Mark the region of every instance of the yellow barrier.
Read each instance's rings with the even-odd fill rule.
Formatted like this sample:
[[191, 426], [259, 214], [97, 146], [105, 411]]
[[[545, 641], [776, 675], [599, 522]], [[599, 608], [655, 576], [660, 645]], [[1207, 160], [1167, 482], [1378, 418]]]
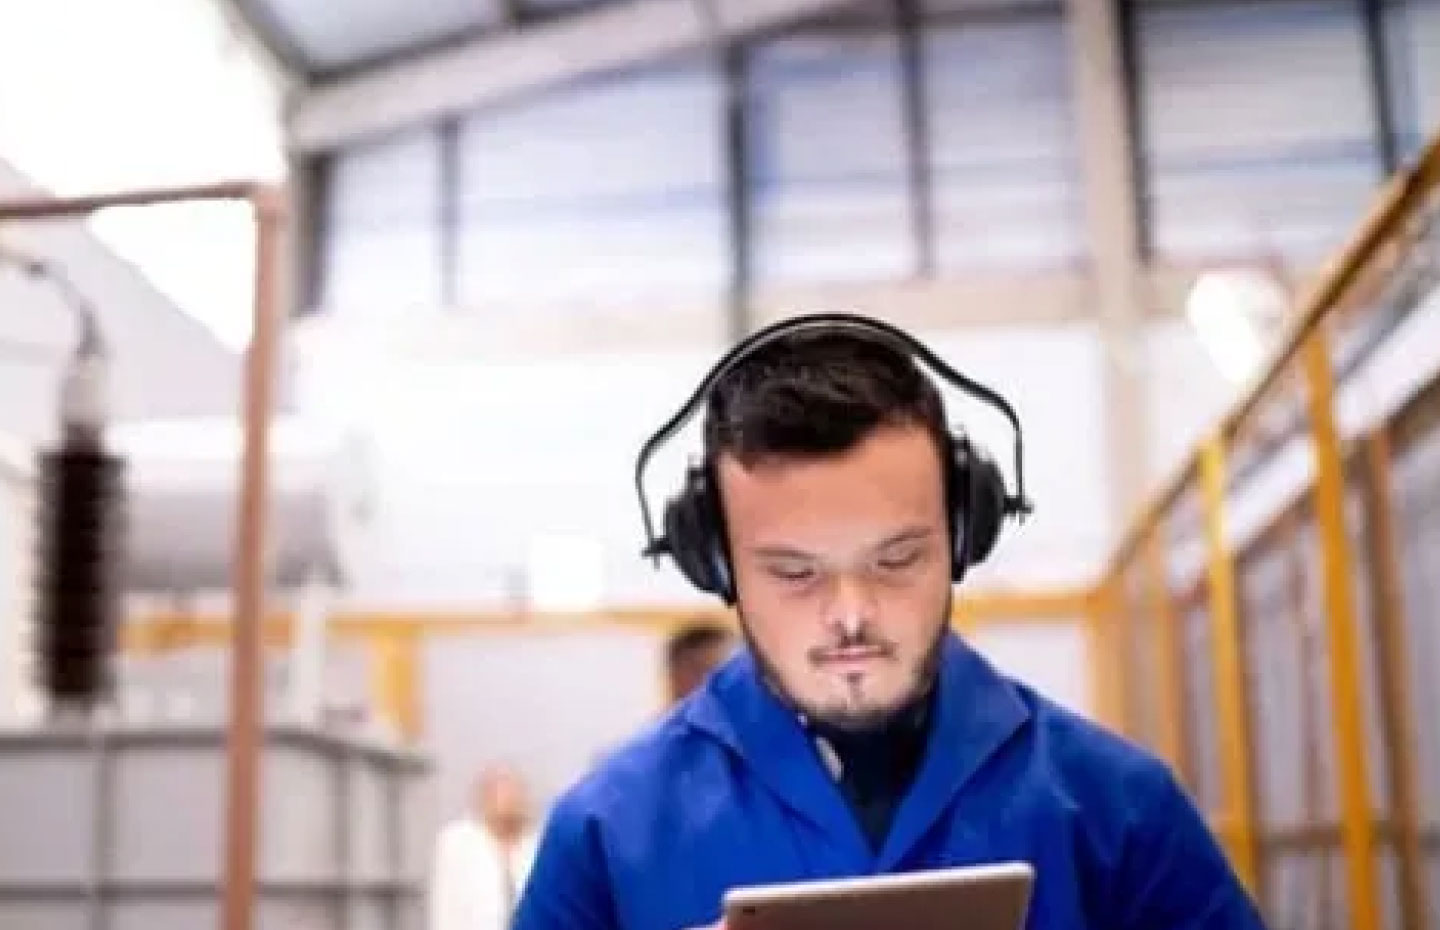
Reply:
[[[1101, 640], [1100, 666], [1124, 679], [1109, 687], [1128, 696], [1122, 706], [1148, 708], [1159, 720], [1121, 712], [1116, 721], [1169, 760], [1201, 798], [1239, 873], [1278, 925], [1305, 919], [1287, 912], [1299, 868], [1303, 903], [1358, 930], [1380, 930], [1386, 901], [1396, 902], [1405, 930], [1428, 927], [1429, 905], [1440, 891], [1425, 888], [1425, 856], [1437, 830], [1420, 821], [1424, 788], [1415, 721], [1429, 719], [1414, 703], [1418, 676], [1435, 676], [1406, 645], [1418, 611], [1435, 624], [1439, 608], [1422, 596], [1406, 604], [1406, 590], [1436, 571], [1397, 524], [1396, 442], [1403, 435], [1405, 450], [1440, 441], [1440, 378], [1351, 444], [1340, 435], [1335, 394], [1349, 362], [1343, 352], [1440, 289], [1440, 147], [1436, 139], [1413, 168], [1391, 180], [1351, 240], [1307, 289], [1270, 363], [1130, 523], [1099, 588], [1133, 617], [1105, 616], [1107, 629], [1127, 635]], [[1234, 518], [1252, 475], [1283, 472], [1284, 454], [1303, 449], [1313, 483], [1289, 490], [1297, 499], [1277, 502], [1265, 525]], [[1141, 648], [1163, 675], [1145, 674], [1124, 659]], [[1304, 801], [1277, 801], [1275, 785], [1303, 785]], [[1136, 577], [1145, 579], [1143, 599], [1119, 596]], [[1382, 852], [1396, 859], [1393, 883], [1379, 871]], [[1287, 863], [1292, 878], [1284, 895], [1272, 877]], [[1327, 856], [1343, 866], [1339, 887], [1324, 870]]]
[[[577, 613], [522, 613], [502, 611], [341, 612], [328, 621], [330, 635], [365, 644], [370, 658], [370, 695], [378, 712], [402, 735], [413, 738], [424, 730], [420, 706], [419, 644], [431, 637], [504, 635], [518, 633], [560, 636], [594, 632], [597, 628], [638, 629], [663, 635], [700, 618], [732, 627], [733, 614], [718, 609], [675, 606], [671, 608], [650, 607]], [[980, 593], [958, 601], [951, 620], [958, 629], [969, 634], [989, 626], [1061, 623], [1088, 623], [1096, 602], [1089, 589], [1058, 589], [1045, 591]], [[230, 642], [230, 623], [223, 615], [178, 611], [153, 613], [132, 619], [121, 628], [120, 648], [133, 654], [150, 655], [195, 648], [221, 648]], [[273, 611], [262, 625], [264, 645], [273, 650], [291, 646], [295, 616], [288, 611]]]

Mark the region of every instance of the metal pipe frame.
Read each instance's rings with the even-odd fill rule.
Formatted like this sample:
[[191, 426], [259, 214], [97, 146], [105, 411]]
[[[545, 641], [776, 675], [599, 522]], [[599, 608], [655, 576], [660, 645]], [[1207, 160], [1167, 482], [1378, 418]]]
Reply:
[[[1157, 534], [1197, 475], [1203, 494], [1209, 562], [1207, 573], [1216, 690], [1212, 709], [1219, 725], [1225, 804], [1214, 820], [1241, 877], [1252, 890], [1258, 888], [1260, 858], [1300, 843], [1293, 831], [1270, 831], [1259, 837], [1251, 746], [1243, 669], [1245, 649], [1233, 543], [1226, 531], [1227, 494], [1234, 478], [1226, 458], [1246, 437], [1258, 411], [1287, 379], [1296, 377], [1315, 464], [1315, 482], [1250, 541], [1247, 548], [1275, 541], [1307, 505], [1315, 520], [1321, 565], [1324, 649], [1330, 706], [1336, 732], [1335, 773], [1341, 810], [1338, 825], [1308, 824], [1300, 830], [1331, 835], [1344, 860], [1346, 890], [1355, 930], [1377, 930], [1381, 922], [1381, 891], [1376, 854], [1383, 847], [1393, 848], [1398, 856], [1402, 913], [1407, 928], [1422, 926], [1428, 903], [1421, 868], [1435, 837], [1421, 829], [1416, 808], [1416, 767], [1411, 745], [1415, 713], [1406, 684], [1404, 625], [1390, 477], [1391, 439], [1402, 445], [1414, 431], [1421, 397], [1440, 398], [1440, 379], [1356, 444], [1353, 457], [1364, 461], [1367, 545], [1378, 644], [1376, 669], [1363, 667], [1353, 574], [1354, 554], [1346, 514], [1346, 468], [1353, 451], [1341, 438], [1336, 418], [1336, 382], [1344, 373], [1344, 360], [1335, 361], [1329, 348], [1330, 328], [1360, 298], [1367, 281], [1395, 260], [1394, 242], [1440, 190], [1440, 138], [1429, 144], [1418, 164], [1389, 183], [1348, 245], [1330, 262], [1300, 302], [1298, 314], [1263, 372], [1252, 381], [1206, 442], [1199, 446], [1141, 512], [1113, 557], [1105, 582], [1111, 586], [1156, 544]], [[1376, 677], [1394, 810], [1377, 815], [1370, 796], [1363, 686], [1370, 676]], [[1427, 418], [1427, 430], [1440, 428], [1439, 415]], [[1150, 568], [1151, 578], [1163, 578], [1164, 564]]]
[[1379, 930], [1381, 921], [1371, 804], [1362, 689], [1364, 674], [1359, 658], [1358, 631], [1352, 575], [1354, 556], [1346, 523], [1346, 482], [1335, 409], [1334, 382], [1329, 345], [1322, 328], [1317, 327], [1302, 347], [1316, 468], [1315, 491], [1316, 514], [1320, 537], [1332, 715], [1336, 728], [1336, 751], [1350, 907], [1355, 930]]
[[1151, 622], [1155, 625], [1153, 643], [1155, 652], [1153, 657], [1160, 689], [1157, 696], [1159, 721], [1158, 749], [1185, 782], [1190, 766], [1184, 729], [1184, 667], [1179, 626], [1180, 622], [1170, 590], [1164, 562], [1163, 544], [1157, 532], [1151, 535], [1144, 548], [1146, 580]]
[[[1346, 245], [1326, 264], [1299, 300], [1296, 312], [1260, 374], [1249, 383], [1221, 419], [1218, 432], [1227, 441], [1250, 418], [1261, 401], [1297, 357], [1306, 338], [1329, 314], [1336, 312], [1349, 288], [1362, 278], [1370, 263], [1424, 202], [1440, 185], [1440, 135], [1431, 141], [1413, 166], [1390, 179]], [[1109, 570], [1113, 571], [1131, 556], [1148, 530], [1175, 504], [1204, 455], [1204, 443], [1179, 463], [1171, 475], [1134, 515], [1112, 557]]]
[[1218, 434], [1205, 444], [1200, 468], [1205, 504], [1214, 685], [1217, 708], [1225, 817], [1229, 825], [1229, 851], [1237, 874], [1252, 894], [1258, 887], [1258, 869], [1253, 810], [1253, 780], [1244, 668], [1234, 562], [1227, 542], [1225, 495], [1227, 460], [1224, 438]]
[[1363, 439], [1366, 543], [1371, 554], [1369, 582], [1378, 638], [1376, 679], [1381, 693], [1382, 720], [1394, 824], [1393, 841], [1398, 857], [1401, 913], [1405, 930], [1423, 930], [1430, 911], [1425, 876], [1425, 855], [1419, 829], [1419, 769], [1415, 753], [1415, 720], [1406, 659], [1410, 648], [1406, 629], [1393, 496], [1392, 453], [1388, 424], [1382, 424]]

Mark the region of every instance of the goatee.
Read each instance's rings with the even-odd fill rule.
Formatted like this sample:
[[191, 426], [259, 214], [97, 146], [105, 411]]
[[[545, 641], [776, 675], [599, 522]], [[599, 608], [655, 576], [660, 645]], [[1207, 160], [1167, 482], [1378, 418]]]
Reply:
[[[910, 688], [899, 700], [884, 706], [847, 708], [821, 707], [808, 704], [786, 688], [776, 666], [769, 659], [753, 637], [743, 611], [736, 605], [740, 629], [746, 646], [753, 657], [766, 684], [779, 699], [809, 723], [857, 734], [882, 730], [928, 696], [935, 686], [949, 628], [950, 601], [947, 597], [943, 621], [937, 624], [935, 635], [915, 668], [914, 678]], [[873, 643], [862, 634], [846, 645], [868, 645]]]

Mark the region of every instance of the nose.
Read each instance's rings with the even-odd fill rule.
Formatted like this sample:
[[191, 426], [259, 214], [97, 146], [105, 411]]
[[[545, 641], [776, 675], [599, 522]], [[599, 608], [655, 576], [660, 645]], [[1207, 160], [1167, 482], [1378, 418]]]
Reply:
[[856, 637], [875, 618], [875, 603], [873, 590], [858, 573], [843, 573], [837, 573], [832, 596], [827, 612], [827, 621], [847, 639]]

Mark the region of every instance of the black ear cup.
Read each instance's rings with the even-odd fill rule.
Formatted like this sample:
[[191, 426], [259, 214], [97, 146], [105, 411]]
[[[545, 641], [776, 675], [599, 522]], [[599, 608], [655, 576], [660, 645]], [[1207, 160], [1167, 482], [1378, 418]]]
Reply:
[[679, 495], [669, 501], [665, 509], [663, 521], [665, 539], [672, 557], [684, 576], [700, 591], [720, 596], [727, 605], [734, 603], [734, 586], [725, 545], [723, 522], [708, 470], [697, 465], [687, 469], [684, 487]]
[[961, 435], [952, 441], [952, 473], [949, 480], [951, 499], [954, 557], [952, 561], [952, 576], [958, 583], [969, 568], [982, 562], [991, 554], [998, 540], [1006, 512], [1007, 491], [1002, 473], [992, 457], [982, 448]]

